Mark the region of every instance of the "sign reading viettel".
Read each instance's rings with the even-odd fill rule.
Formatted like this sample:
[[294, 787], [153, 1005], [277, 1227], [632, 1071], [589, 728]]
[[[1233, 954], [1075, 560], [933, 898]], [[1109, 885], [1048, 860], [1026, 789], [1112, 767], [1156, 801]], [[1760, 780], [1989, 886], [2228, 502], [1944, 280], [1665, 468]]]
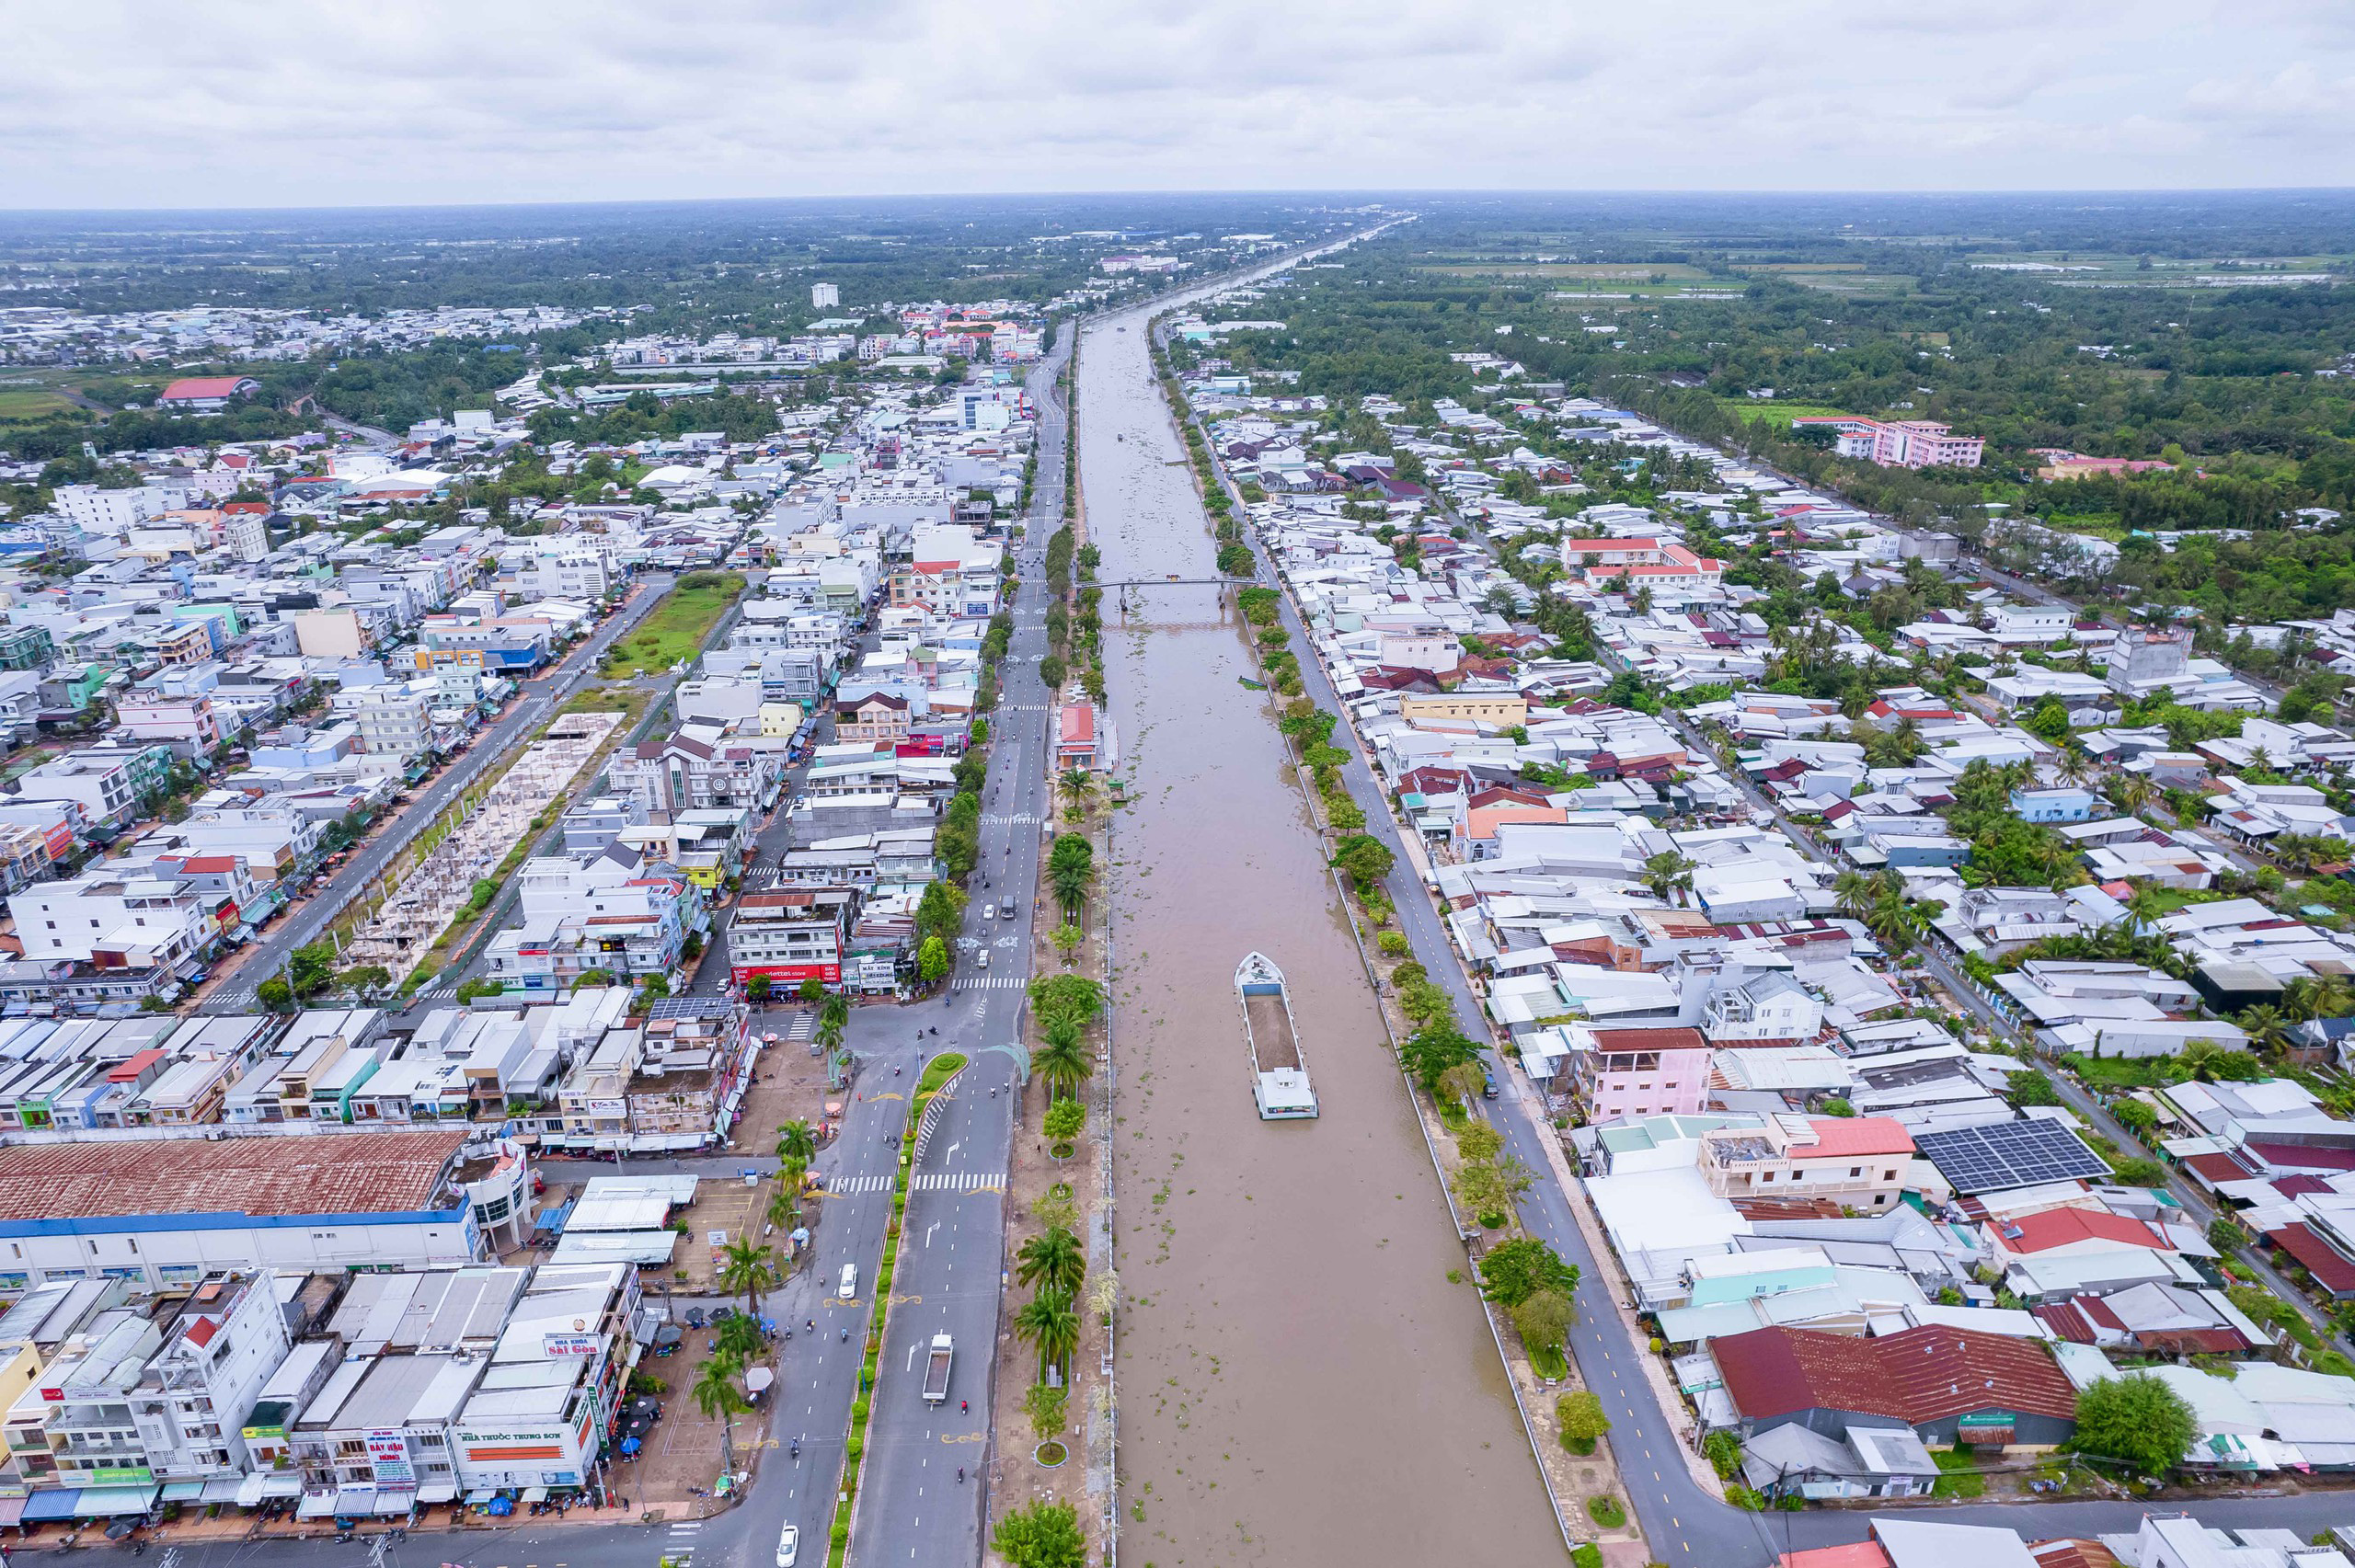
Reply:
[[550, 1357], [576, 1356], [580, 1357], [595, 1356], [600, 1347], [601, 1336], [595, 1333], [548, 1333], [544, 1335], [544, 1355]]

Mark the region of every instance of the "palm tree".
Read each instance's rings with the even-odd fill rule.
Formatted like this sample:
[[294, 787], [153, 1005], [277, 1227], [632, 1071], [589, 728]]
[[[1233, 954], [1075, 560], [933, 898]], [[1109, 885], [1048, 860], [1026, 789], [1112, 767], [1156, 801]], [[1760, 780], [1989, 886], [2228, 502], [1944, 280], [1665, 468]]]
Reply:
[[1061, 1368], [1076, 1348], [1079, 1335], [1079, 1322], [1070, 1292], [1042, 1288], [1016, 1314], [1011, 1324], [1017, 1338], [1031, 1345], [1040, 1358], [1042, 1370], [1049, 1366]]
[[1643, 864], [1641, 880], [1658, 897], [1666, 901], [1673, 888], [1691, 887], [1693, 863], [1681, 853], [1671, 850], [1648, 857]]
[[1086, 1258], [1078, 1239], [1071, 1230], [1061, 1226], [1051, 1226], [1042, 1233], [1025, 1242], [1017, 1252], [1017, 1279], [1023, 1286], [1040, 1285], [1044, 1288], [1074, 1295], [1086, 1275]]
[[775, 1230], [789, 1231], [797, 1226], [799, 1219], [798, 1198], [800, 1195], [800, 1182], [797, 1179], [782, 1183], [771, 1196], [765, 1213], [766, 1222]]
[[2341, 1017], [2355, 1008], [2355, 988], [2343, 977], [2332, 975], [2304, 977], [2292, 983], [2286, 991], [2297, 1014], [2302, 1020]]
[[2139, 934], [2155, 930], [2155, 921], [2168, 911], [2170, 900], [2165, 890], [2147, 882], [2137, 887], [2130, 896], [2125, 906], [2134, 930]]
[[1031, 1057], [1031, 1070], [1046, 1082], [1052, 1095], [1068, 1096], [1093, 1075], [1094, 1057], [1085, 1043], [1085, 1028], [1077, 1020], [1065, 1017], [1049, 1017], [1040, 1024], [1040, 1045]]
[[748, 1366], [759, 1356], [766, 1345], [756, 1318], [738, 1313], [724, 1320], [716, 1333], [714, 1352], [740, 1366]]
[[845, 1031], [849, 1010], [846, 999], [837, 994], [829, 996], [820, 1009], [813, 1037], [822, 1053], [831, 1051], [839, 1046]]
[[798, 1164], [806, 1169], [814, 1158], [816, 1145], [814, 1134], [806, 1120], [795, 1119], [783, 1124], [778, 1130], [776, 1149], [777, 1156], [781, 1162]]
[[2140, 816], [2153, 805], [2158, 796], [2156, 787], [2148, 778], [2136, 774], [2126, 774], [2116, 782], [2113, 793], [2120, 807], [2131, 815]]
[[756, 1319], [760, 1316], [761, 1293], [775, 1284], [775, 1249], [745, 1238], [728, 1244], [723, 1250], [716, 1281], [726, 1294], [745, 1295], [749, 1312]]
[[1067, 921], [1074, 921], [1085, 905], [1096, 876], [1092, 860], [1083, 861], [1074, 857], [1059, 862], [1050, 861], [1049, 877]]
[[1088, 803], [1096, 789], [1096, 782], [1091, 773], [1076, 768], [1064, 771], [1058, 778], [1058, 788], [1064, 801], [1067, 821], [1077, 822], [1084, 819]]
[[1876, 889], [1872, 879], [1861, 871], [1850, 869], [1840, 873], [1834, 881], [1833, 889], [1838, 911], [1851, 919], [1862, 919], [1870, 908], [1875, 897]]
[[2290, 1022], [2277, 1006], [2259, 1004], [2244, 1009], [2238, 1015], [2238, 1023], [2248, 1037], [2252, 1047], [2269, 1056], [2277, 1053], [2288, 1045], [2290, 1037]]
[[691, 1398], [706, 1416], [720, 1423], [723, 1443], [723, 1469], [732, 1477], [734, 1472], [731, 1424], [733, 1415], [750, 1407], [736, 1381], [737, 1364], [724, 1354], [708, 1359], [691, 1391]]
[[1919, 906], [1902, 896], [1884, 890], [1865, 918], [1866, 925], [1882, 947], [1894, 953], [1909, 948], [1924, 925]]
[[2171, 1061], [2171, 1070], [2178, 1079], [2199, 1082], [2211, 1082], [2219, 1062], [2233, 1053], [2212, 1039], [2196, 1038], [2188, 1041]]
[[2091, 774], [2094, 765], [2090, 757], [2084, 751], [2072, 748], [2062, 750], [2056, 764], [2056, 770], [2062, 779], [2072, 784], [2080, 784]]

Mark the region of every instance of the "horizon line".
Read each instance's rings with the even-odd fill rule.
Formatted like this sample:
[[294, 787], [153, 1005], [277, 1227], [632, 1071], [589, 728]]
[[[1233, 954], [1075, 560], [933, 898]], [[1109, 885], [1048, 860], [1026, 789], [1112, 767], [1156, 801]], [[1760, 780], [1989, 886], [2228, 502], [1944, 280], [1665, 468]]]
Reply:
[[914, 203], [1317, 199], [1358, 202], [1374, 200], [1489, 200], [1504, 198], [1589, 199], [1668, 198], [1691, 200], [1947, 200], [2016, 199], [2355, 198], [2355, 183], [2347, 185], [1953, 188], [1949, 189], [1729, 188], [1371, 187], [1030, 190], [600, 199], [512, 199], [467, 201], [388, 201], [283, 205], [101, 206], [0, 206], [0, 220], [149, 216], [531, 212], [857, 203]]

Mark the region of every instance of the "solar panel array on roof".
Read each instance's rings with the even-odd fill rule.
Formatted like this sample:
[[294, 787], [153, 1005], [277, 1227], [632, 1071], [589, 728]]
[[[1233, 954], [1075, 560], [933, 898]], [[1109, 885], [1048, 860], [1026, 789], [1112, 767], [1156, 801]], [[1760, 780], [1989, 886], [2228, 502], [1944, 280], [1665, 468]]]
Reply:
[[2005, 1123], [1921, 1134], [1915, 1138], [1917, 1149], [1959, 1193], [1969, 1195], [2072, 1179], [2107, 1177], [2109, 1167], [2070, 1128], [2045, 1119], [2022, 1119]]

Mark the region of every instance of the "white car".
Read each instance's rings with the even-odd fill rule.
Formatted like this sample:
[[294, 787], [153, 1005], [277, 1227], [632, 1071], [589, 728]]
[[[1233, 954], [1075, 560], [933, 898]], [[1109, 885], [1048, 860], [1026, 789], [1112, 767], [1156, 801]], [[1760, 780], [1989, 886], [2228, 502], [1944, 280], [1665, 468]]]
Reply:
[[995, 910], [996, 906], [993, 903], [985, 903], [981, 913], [981, 920], [989, 921], [995, 918]]
[[783, 1528], [776, 1552], [776, 1568], [795, 1568], [798, 1556], [798, 1527], [788, 1523]]
[[852, 1300], [856, 1295], [858, 1280], [857, 1265], [854, 1263], [847, 1263], [843, 1265], [838, 1285], [838, 1298], [843, 1300]]

